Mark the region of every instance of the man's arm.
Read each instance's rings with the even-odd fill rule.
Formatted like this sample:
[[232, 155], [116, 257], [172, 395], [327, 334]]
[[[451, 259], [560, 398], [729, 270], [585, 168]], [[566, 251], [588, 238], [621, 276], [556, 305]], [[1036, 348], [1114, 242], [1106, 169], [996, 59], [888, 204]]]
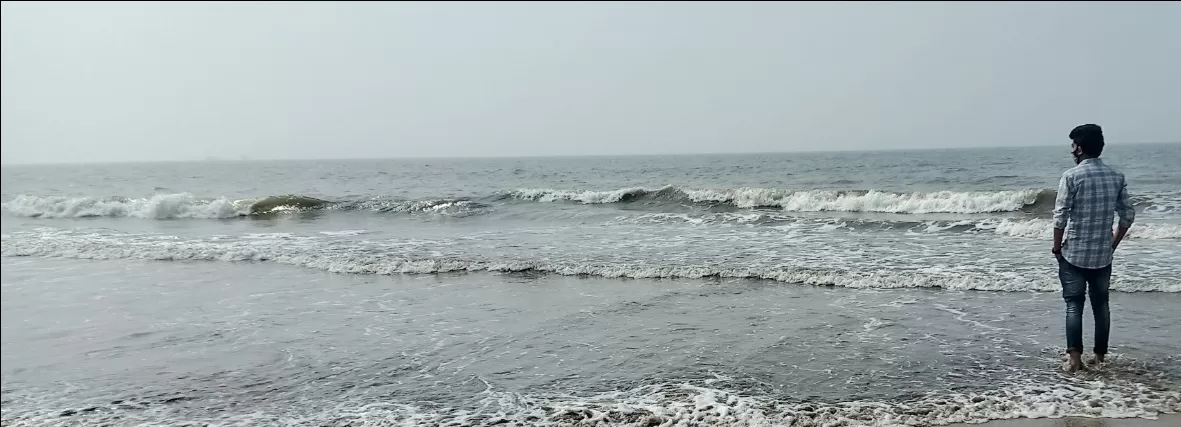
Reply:
[[1074, 193], [1072, 184], [1068, 174], [1063, 174], [1057, 192], [1053, 214], [1054, 231], [1052, 252], [1057, 256], [1061, 256], [1061, 250], [1063, 241], [1064, 231], [1067, 225], [1069, 214], [1073, 207]]
[[1117, 229], [1113, 237], [1112, 248], [1116, 248], [1120, 243], [1134, 222], [1135, 210], [1129, 200], [1127, 189], [1126, 181], [1123, 180], [1117, 199], [1116, 211], [1120, 218]]

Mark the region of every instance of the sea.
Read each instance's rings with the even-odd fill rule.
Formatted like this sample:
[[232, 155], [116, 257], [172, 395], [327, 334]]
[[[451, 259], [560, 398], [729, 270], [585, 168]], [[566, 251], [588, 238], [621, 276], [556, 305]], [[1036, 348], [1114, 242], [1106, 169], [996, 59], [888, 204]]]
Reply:
[[[2, 409], [4, 426], [922, 426], [1026, 417], [1155, 417], [1181, 408], [1181, 144], [1112, 144], [1102, 158], [1126, 174], [1137, 221], [1114, 260], [1111, 362], [1076, 375], [1063, 374], [1063, 306], [1051, 247], [1053, 202], [1060, 174], [1073, 165], [1068, 146], [908, 151], [604, 157], [199, 162], [2, 167]], [[1084, 344], [1092, 344], [1089, 312]]]

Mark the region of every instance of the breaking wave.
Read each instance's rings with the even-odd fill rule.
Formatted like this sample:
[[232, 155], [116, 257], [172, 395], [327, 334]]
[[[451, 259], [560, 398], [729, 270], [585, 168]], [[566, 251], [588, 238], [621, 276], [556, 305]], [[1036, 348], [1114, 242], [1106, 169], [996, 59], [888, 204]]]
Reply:
[[45, 197], [21, 195], [0, 205], [12, 215], [36, 218], [77, 218], [100, 217], [153, 219], [219, 219], [316, 210], [363, 210], [377, 212], [404, 213], [432, 213], [456, 216], [479, 214], [486, 205], [467, 200], [454, 199], [432, 200], [390, 200], [376, 199], [339, 202], [329, 201], [307, 196], [287, 195], [250, 199], [200, 198], [188, 193], [162, 194], [144, 198], [108, 197]]
[[985, 192], [963, 192], [945, 191], [925, 193], [897, 193], [878, 191], [797, 190], [758, 188], [717, 189], [683, 189], [675, 187], [666, 187], [658, 189], [629, 188], [607, 191], [578, 191], [547, 189], [521, 189], [508, 192], [506, 198], [542, 202], [576, 202], [586, 204], [630, 203], [644, 201], [657, 201], [675, 204], [693, 204], [724, 205], [739, 209], [760, 208], [773, 208], [795, 212], [821, 212], [825, 211], [915, 214], [936, 213], [956, 213], [960, 214], [1033, 211], [1052, 205], [1055, 193], [1050, 190], [1020, 190]]
[[3, 209], [14, 215], [27, 217], [44, 218], [124, 217], [150, 219], [195, 218], [230, 218], [249, 214], [250, 204], [223, 198], [208, 200], [198, 199], [189, 193], [156, 195], [149, 198], [134, 199], [118, 197], [99, 198], [89, 197], [68, 198], [64, 197], [42, 197], [22, 195], [2, 204]]
[[[633, 209], [661, 212], [683, 212], [688, 209], [727, 212], [773, 211], [803, 213], [833, 212], [858, 214], [863, 213], [902, 215], [946, 214], [952, 215], [1012, 214], [1048, 217], [1056, 195], [1053, 190], [951, 191], [900, 193], [871, 190], [795, 190], [764, 188], [694, 189], [667, 186], [656, 189], [636, 187], [604, 191], [582, 191], [551, 189], [520, 189], [492, 195], [466, 198], [431, 198], [414, 200], [374, 197], [360, 199], [328, 200], [302, 195], [282, 195], [243, 199], [201, 198], [189, 193], [159, 194], [143, 198], [111, 197], [72, 197], [20, 195], [2, 204], [3, 209], [13, 215], [38, 218], [66, 218], [109, 217], [155, 219], [224, 218], [259, 216], [289, 212], [320, 211], [367, 211], [383, 213], [429, 213], [450, 216], [471, 216], [490, 212], [493, 207], [515, 202], [557, 203], [562, 202], [589, 205], [626, 205]], [[1145, 194], [1136, 199], [1138, 208], [1150, 216], [1170, 217], [1181, 199], [1175, 194]]]
[[379, 200], [344, 202], [337, 203], [329, 206], [329, 210], [360, 210], [387, 213], [433, 213], [451, 216], [466, 216], [480, 214], [487, 210], [488, 205], [470, 200], [454, 199], [440, 199], [434, 200], [400, 201]]

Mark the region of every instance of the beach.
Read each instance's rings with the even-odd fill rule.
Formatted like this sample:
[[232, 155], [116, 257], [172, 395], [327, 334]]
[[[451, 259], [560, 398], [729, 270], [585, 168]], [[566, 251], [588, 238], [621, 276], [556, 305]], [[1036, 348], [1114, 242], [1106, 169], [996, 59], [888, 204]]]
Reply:
[[973, 425], [995, 427], [1160, 427], [1181, 425], [1181, 418], [1174, 414], [1162, 416], [1158, 419], [1153, 420], [1136, 418], [1130, 419], [1073, 418], [1051, 419], [1024, 419], [991, 421], [981, 424], [960, 424], [955, 427], [962, 427]]
[[[1113, 324], [1111, 363], [1074, 376], [1062, 374], [1063, 305], [1049, 252], [1049, 210], [1061, 160], [1059, 150], [1037, 149], [996, 158], [979, 151], [638, 158], [256, 162], [4, 167], [3, 191], [3, 419], [6, 426], [151, 425], [281, 426], [699, 425], [704, 426], [1091, 426], [1175, 426], [1181, 405], [1181, 349], [1175, 311], [1181, 296], [1175, 261], [1181, 240], [1181, 195], [1172, 187], [1180, 145], [1127, 146], [1111, 163], [1139, 165], [1130, 179], [1139, 219], [1117, 256], [1111, 297]], [[999, 176], [990, 163], [1010, 165]]]

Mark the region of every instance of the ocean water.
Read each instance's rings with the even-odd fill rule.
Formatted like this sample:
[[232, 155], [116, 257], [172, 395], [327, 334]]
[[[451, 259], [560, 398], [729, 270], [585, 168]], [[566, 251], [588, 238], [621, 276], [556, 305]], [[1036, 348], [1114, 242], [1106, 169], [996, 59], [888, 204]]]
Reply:
[[1181, 336], [1177, 312], [1181, 291], [1181, 144], [1111, 145], [1103, 158], [1127, 174], [1138, 221], [1117, 253], [1113, 289], [1113, 363], [1077, 376], [1061, 375], [1062, 309], [1050, 246], [1050, 218], [1057, 178], [1071, 164], [1067, 147], [941, 151], [565, 158], [224, 162], [3, 167], [3, 418], [6, 425], [927, 425], [1006, 418], [1067, 416], [1144, 417], [1181, 410]]

